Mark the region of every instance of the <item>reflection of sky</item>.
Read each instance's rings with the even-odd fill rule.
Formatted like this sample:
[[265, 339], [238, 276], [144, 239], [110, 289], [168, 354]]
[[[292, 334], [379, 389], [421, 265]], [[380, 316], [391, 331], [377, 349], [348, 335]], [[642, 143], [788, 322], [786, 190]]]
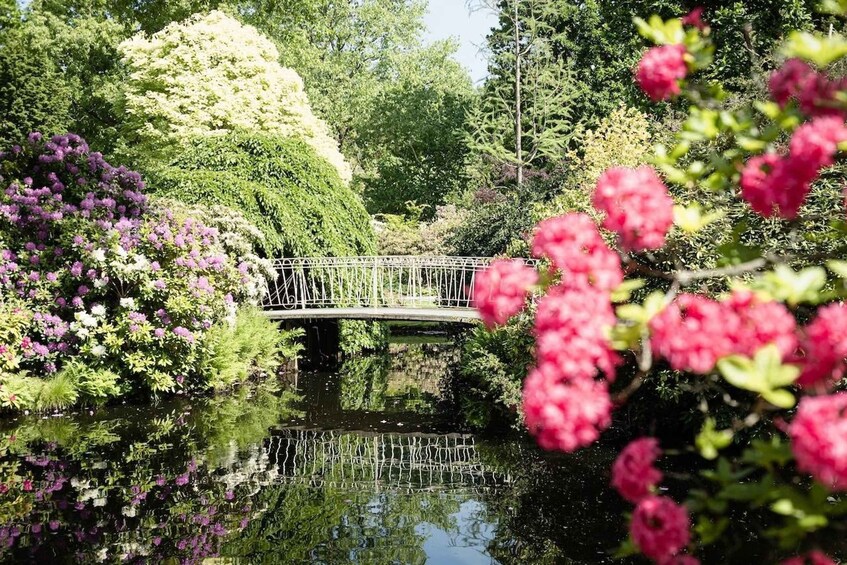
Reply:
[[484, 521], [485, 504], [475, 500], [469, 500], [461, 504], [459, 512], [451, 516], [455, 522], [457, 528], [457, 532], [447, 532], [430, 523], [424, 522], [416, 526], [415, 531], [418, 535], [424, 536], [423, 549], [429, 563], [440, 564], [483, 564], [498, 563], [488, 553], [488, 545], [495, 537], [497, 525]]

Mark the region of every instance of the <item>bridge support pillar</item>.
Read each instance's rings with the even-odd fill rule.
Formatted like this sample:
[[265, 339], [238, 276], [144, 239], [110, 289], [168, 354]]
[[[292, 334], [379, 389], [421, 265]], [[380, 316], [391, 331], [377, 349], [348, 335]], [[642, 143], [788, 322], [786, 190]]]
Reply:
[[340, 333], [338, 320], [326, 320], [305, 320], [305, 348], [302, 359], [304, 368], [308, 369], [323, 368], [334, 368], [339, 364], [341, 356], [340, 349]]

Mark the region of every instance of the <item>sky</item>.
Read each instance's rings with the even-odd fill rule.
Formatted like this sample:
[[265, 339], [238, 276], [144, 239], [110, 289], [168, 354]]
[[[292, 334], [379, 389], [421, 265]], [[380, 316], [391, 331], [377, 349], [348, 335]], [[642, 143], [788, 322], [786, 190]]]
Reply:
[[484, 53], [480, 53], [480, 49], [484, 44], [484, 40], [489, 31], [497, 22], [496, 14], [487, 10], [480, 10], [472, 11], [467, 8], [465, 0], [429, 0], [429, 10], [425, 19], [427, 27], [426, 40], [431, 41], [453, 37], [459, 41], [460, 46], [456, 56], [457, 60], [470, 71], [472, 79], [476, 82], [481, 81], [487, 75], [487, 65]]

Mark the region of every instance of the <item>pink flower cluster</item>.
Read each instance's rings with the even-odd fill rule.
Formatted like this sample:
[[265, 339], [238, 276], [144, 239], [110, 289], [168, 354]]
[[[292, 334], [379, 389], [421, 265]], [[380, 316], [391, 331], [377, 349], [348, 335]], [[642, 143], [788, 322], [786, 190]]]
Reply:
[[643, 437], [630, 442], [621, 452], [612, 466], [612, 486], [627, 500], [636, 505], [630, 524], [630, 535], [635, 544], [643, 554], [661, 564], [678, 563], [689, 565], [695, 565], [700, 562], [695, 558], [680, 553], [690, 541], [690, 525], [687, 510], [669, 498], [652, 494], [652, 492], [662, 479], [663, 475], [654, 465], [661, 452], [657, 439], [650, 437]]
[[[666, 496], [648, 496], [638, 503], [633, 513], [630, 525], [630, 534], [635, 544], [644, 555], [659, 563], [668, 563], [687, 546], [690, 541], [690, 520], [687, 510]], [[685, 562], [692, 563], [697, 563], [696, 559], [689, 557]]]
[[532, 370], [524, 382], [523, 397], [523, 406], [525, 423], [529, 431], [535, 436], [538, 443], [544, 449], [570, 452], [592, 443], [598, 439], [601, 431], [610, 425], [612, 405], [606, 382], [583, 379], [564, 381], [560, 380], [556, 371], [546, 365]]
[[817, 481], [834, 490], [847, 491], [847, 451], [844, 444], [844, 439], [847, 435], [847, 394], [843, 392], [825, 396], [801, 398], [796, 415], [788, 428], [793, 452], [800, 470], [810, 473]]
[[785, 359], [793, 354], [797, 346], [795, 319], [783, 304], [770, 301], [761, 301], [748, 291], [737, 291], [722, 303], [701, 295], [681, 294], [666, 308], [649, 322], [653, 352], [667, 360], [673, 369], [705, 374], [713, 370], [718, 360], [725, 356], [736, 354], [751, 356], [760, 348], [771, 343], [776, 344]]
[[654, 47], [647, 51], [638, 65], [636, 73], [636, 79], [641, 88], [652, 100], [657, 102], [677, 95], [681, 92], [680, 81], [687, 76], [688, 70], [685, 58], [687, 52], [685, 46], [681, 44]]
[[847, 83], [842, 79], [835, 81], [829, 78], [825, 73], [817, 72], [807, 63], [799, 59], [794, 58], [786, 61], [783, 66], [772, 74], [769, 80], [769, 88], [772, 99], [784, 108], [791, 100], [796, 100], [802, 112], [811, 117], [830, 116], [836, 116], [843, 119], [847, 113], [844, 108], [840, 106], [836, 98], [837, 92], [847, 88]]
[[473, 303], [479, 312], [486, 326], [490, 328], [497, 325], [503, 325], [513, 316], [523, 309], [532, 286], [538, 282], [538, 275], [536, 271], [528, 266], [520, 259], [507, 260], [500, 259], [495, 261], [486, 269], [476, 274], [472, 291]]
[[839, 143], [847, 140], [847, 129], [842, 118], [829, 116], [816, 118], [800, 126], [794, 133], [790, 142], [789, 153], [784, 156], [771, 153], [757, 156], [749, 160], [742, 171], [740, 183], [742, 196], [758, 214], [769, 217], [775, 214], [788, 219], [794, 218], [805, 201], [812, 183], [817, 179], [822, 169], [833, 164]]
[[636, 169], [621, 167], [615, 167], [605, 171], [598, 180], [593, 197], [594, 207], [605, 215], [603, 227], [618, 234], [622, 247], [632, 251], [655, 250], [664, 246], [666, 235], [673, 223], [673, 202], [665, 185], [650, 166], [642, 166]]
[[834, 303], [819, 309], [813, 321], [804, 328], [800, 349], [803, 369], [797, 383], [803, 387], [827, 388], [844, 377], [847, 360], [847, 335], [844, 330], [847, 326], [847, 306], [843, 303]]
[[593, 288], [574, 290], [555, 286], [539, 302], [535, 320], [536, 354], [540, 366], [554, 368], [559, 380], [593, 379], [598, 375], [598, 367], [610, 381], [615, 379], [615, 368], [619, 361], [618, 356], [609, 347], [607, 332], [617, 321], [607, 293]]
[[636, 504], [649, 495], [662, 479], [663, 475], [654, 465], [655, 461], [661, 454], [657, 438], [643, 437], [630, 442], [618, 455], [612, 469], [612, 485], [624, 499], [632, 503]]
[[818, 550], [813, 550], [804, 555], [795, 557], [782, 561], [780, 565], [837, 565], [830, 557]]
[[594, 380], [601, 371], [608, 380], [613, 380], [618, 359], [609, 342], [608, 333], [616, 321], [609, 293], [622, 282], [623, 276], [619, 256], [606, 245], [593, 221], [586, 214], [573, 213], [540, 222], [532, 246], [535, 256], [549, 258], [561, 279], [539, 303], [535, 321], [536, 353], [536, 366], [524, 383], [523, 404], [526, 425], [544, 448], [571, 451], [595, 441], [602, 430], [610, 425], [612, 404], [607, 382]]
[[556, 269], [560, 272], [563, 284], [570, 288], [579, 288], [590, 286], [607, 291], [612, 291], [623, 282], [623, 274], [619, 256], [606, 244], [593, 220], [584, 213], [569, 213], [564, 215], [544, 220], [538, 224], [532, 244], [532, 251], [535, 256], [550, 259]]

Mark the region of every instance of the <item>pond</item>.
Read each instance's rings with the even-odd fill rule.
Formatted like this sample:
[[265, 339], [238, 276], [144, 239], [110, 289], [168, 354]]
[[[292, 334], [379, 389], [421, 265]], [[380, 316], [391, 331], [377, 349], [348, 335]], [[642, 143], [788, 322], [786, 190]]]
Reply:
[[267, 393], [175, 402], [153, 406], [128, 406], [47, 417], [23, 417], [3, 423], [0, 465], [0, 560], [7, 562], [198, 562], [215, 556], [242, 563], [603, 563], [624, 537], [623, 504], [607, 486], [613, 450], [598, 446], [569, 457], [544, 454], [524, 437], [477, 437], [461, 427], [442, 401], [443, 380], [457, 352], [450, 344], [393, 343], [386, 354], [349, 359], [337, 371], [299, 374], [296, 395]]

